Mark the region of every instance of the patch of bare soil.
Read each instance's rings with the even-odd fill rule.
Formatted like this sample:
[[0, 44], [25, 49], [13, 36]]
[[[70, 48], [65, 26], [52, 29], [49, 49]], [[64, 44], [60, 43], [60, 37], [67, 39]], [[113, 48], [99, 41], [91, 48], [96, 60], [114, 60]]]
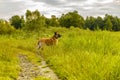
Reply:
[[42, 58], [41, 65], [38, 66], [30, 62], [27, 58], [27, 56], [23, 55], [19, 55], [20, 63], [21, 71], [17, 80], [33, 80], [33, 78], [40, 76], [47, 78], [51, 79], [49, 80], [61, 80], [59, 79], [58, 79], [57, 75], [53, 72], [53, 70], [48, 67], [46, 63], [46, 61], [43, 61], [45, 60], [41, 57], [40, 56], [41, 60]]

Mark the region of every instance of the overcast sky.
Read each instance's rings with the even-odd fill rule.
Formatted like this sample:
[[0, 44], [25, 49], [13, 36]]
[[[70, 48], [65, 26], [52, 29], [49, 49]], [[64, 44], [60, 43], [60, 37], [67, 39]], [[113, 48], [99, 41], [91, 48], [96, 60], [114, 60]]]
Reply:
[[14, 15], [24, 15], [27, 9], [32, 10], [32, 11], [38, 9], [41, 13], [42, 14], [46, 16], [46, 17], [50, 17], [51, 15], [55, 15], [59, 17], [60, 16], [64, 13], [66, 13], [70, 11], [77, 10], [81, 16], [82, 15], [83, 17], [90, 16], [102, 16], [102, 17], [106, 14], [111, 14], [111, 15], [120, 17], [120, 0], [0, 0], [0, 19], [3, 18], [3, 19], [7, 19], [13, 16]]

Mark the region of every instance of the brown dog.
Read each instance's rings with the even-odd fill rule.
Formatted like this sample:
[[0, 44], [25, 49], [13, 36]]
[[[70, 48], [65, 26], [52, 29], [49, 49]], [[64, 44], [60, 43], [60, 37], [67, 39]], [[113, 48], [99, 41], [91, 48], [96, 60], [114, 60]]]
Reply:
[[43, 38], [38, 41], [38, 43], [37, 48], [40, 49], [41, 48], [42, 50], [44, 45], [50, 46], [51, 45], [56, 45], [58, 42], [58, 38], [60, 38], [62, 36], [56, 32], [55, 32], [53, 36], [50, 38]]

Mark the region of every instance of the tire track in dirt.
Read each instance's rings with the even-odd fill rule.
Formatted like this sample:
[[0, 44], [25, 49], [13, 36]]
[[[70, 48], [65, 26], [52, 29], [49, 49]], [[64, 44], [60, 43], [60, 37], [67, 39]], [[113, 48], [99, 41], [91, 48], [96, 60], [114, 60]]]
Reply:
[[48, 67], [46, 63], [46, 61], [44, 61], [44, 60], [40, 55], [41, 60], [42, 58], [41, 65], [38, 66], [30, 62], [27, 58], [27, 56], [23, 55], [19, 55], [20, 64], [21, 70], [21, 71], [19, 75], [17, 80], [33, 80], [33, 78], [40, 76], [50, 79], [51, 80], [61, 80], [59, 79], [58, 79], [57, 75], [53, 72], [53, 70]]

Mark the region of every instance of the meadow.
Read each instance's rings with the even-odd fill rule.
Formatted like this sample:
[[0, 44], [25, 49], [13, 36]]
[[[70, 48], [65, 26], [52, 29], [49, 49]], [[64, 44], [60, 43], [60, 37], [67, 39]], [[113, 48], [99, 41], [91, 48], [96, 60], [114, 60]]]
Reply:
[[39, 50], [39, 54], [43, 56], [50, 68], [54, 70], [54, 71], [58, 76], [61, 80], [120, 80], [120, 41], [120, 32], [100, 31], [101, 30], [96, 31], [84, 30], [77, 28], [72, 27], [68, 29], [59, 27], [58, 28], [52, 27], [51, 28], [43, 29], [39, 32], [34, 32], [28, 33], [21, 31], [19, 31], [13, 34], [9, 35], [0, 35], [0, 80], [12, 80], [17, 79], [18, 75], [19, 75], [20, 69], [18, 55], [21, 54], [27, 55], [29, 60], [34, 63], [38, 65], [40, 65], [40, 61], [41, 59], [37, 56], [36, 55], [36, 45], [39, 38], [44, 37], [51, 37], [54, 32], [54, 31], [58, 31], [62, 36], [59, 40], [59, 41], [58, 45], [54, 46], [45, 46], [44, 50], [40, 51]]

